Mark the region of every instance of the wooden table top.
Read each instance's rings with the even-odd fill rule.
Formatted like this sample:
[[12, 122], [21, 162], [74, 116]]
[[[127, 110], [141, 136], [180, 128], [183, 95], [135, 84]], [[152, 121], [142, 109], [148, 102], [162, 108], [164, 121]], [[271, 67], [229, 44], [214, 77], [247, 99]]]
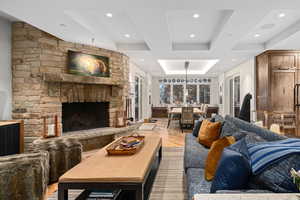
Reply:
[[198, 194], [194, 195], [193, 200], [299, 200], [300, 198], [300, 193], [275, 193], [271, 194], [273, 193], [249, 194], [244, 193], [242, 194]]
[[129, 182], [140, 183], [144, 181], [147, 172], [154, 158], [156, 153], [161, 146], [162, 141], [160, 136], [148, 136], [148, 134], [145, 138], [145, 142], [144, 146], [140, 150], [140, 151], [133, 155], [111, 156], [107, 155], [105, 147], [100, 150], [92, 156], [88, 158], [70, 170], [60, 177], [59, 182], [96, 182], [100, 183], [102, 182], [106, 183], [107, 182], [111, 183], [116, 182]]
[[[172, 108], [172, 110], [168, 113], [173, 114], [181, 114], [182, 112], [182, 108], [178, 107], [179, 108]], [[197, 114], [201, 114], [203, 112], [198, 108], [193, 108], [193, 113]]]
[[21, 122], [19, 121], [0, 121], [0, 126], [3, 126], [15, 124], [19, 124]]

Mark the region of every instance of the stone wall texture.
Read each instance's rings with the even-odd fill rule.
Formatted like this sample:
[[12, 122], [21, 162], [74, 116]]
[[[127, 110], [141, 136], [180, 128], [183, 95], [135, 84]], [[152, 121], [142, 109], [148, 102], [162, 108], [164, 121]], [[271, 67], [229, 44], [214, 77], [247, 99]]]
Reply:
[[[95, 102], [110, 101], [110, 127], [114, 126], [115, 122], [115, 113], [119, 110], [124, 110], [125, 99], [129, 94], [129, 60], [128, 56], [118, 52], [81, 44], [66, 42], [30, 25], [22, 22], [15, 22], [12, 26], [12, 68], [13, 84], [13, 119], [23, 119], [25, 124], [25, 143], [29, 143], [42, 135], [43, 129], [43, 116], [57, 114], [61, 125], [62, 102]], [[54, 74], [67, 74], [68, 50], [76, 51], [84, 53], [109, 57], [110, 71], [110, 78], [102, 78], [106, 84], [101, 85], [97, 84], [87, 84], [81, 83], [49, 82], [44, 80], [45, 74], [51, 73]], [[119, 82], [122, 86], [114, 86], [107, 84], [107, 80], [115, 84]]]

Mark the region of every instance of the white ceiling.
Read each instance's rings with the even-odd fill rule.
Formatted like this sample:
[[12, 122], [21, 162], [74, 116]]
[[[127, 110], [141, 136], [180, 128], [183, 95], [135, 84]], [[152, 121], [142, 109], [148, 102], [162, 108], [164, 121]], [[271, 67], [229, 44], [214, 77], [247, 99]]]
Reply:
[[[202, 62], [209, 60], [220, 60], [207, 71], [206, 75], [215, 76], [268, 49], [300, 49], [300, 0], [274, 0], [270, 1], [254, 0], [184, 0], [111, 0], [107, 1], [95, 0], [84, 1], [74, 0], [51, 0], [46, 1], [34, 0], [19, 1], [15, 0], [0, 0], [0, 15], [11, 16], [11, 21], [16, 18], [31, 24], [64, 40], [94, 45], [104, 48], [121, 51], [130, 56], [132, 61], [153, 75], [162, 75], [166, 73], [157, 60], [168, 60], [168, 71], [177, 71], [181, 64], [184, 72], [184, 60], [189, 60], [193, 63]], [[193, 70], [203, 71], [201, 65], [196, 64]], [[113, 17], [107, 17], [106, 13], [111, 13]], [[193, 14], [198, 14], [199, 18], [194, 18]], [[278, 17], [284, 12], [284, 17]], [[195, 37], [190, 37], [192, 33]]]

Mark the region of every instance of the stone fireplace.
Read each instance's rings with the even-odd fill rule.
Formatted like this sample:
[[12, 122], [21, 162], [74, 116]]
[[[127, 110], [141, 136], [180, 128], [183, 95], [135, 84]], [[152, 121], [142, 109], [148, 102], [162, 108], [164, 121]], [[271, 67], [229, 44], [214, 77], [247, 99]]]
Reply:
[[62, 106], [62, 122], [63, 134], [72, 131], [85, 130], [98, 128], [109, 127], [109, 102], [78, 102], [74, 103], [63, 103]]
[[[38, 138], [42, 136], [43, 132], [43, 117], [49, 115], [58, 115], [58, 120], [59, 130], [82, 129], [101, 127], [105, 126], [114, 127], [116, 123], [116, 111], [124, 110], [126, 99], [129, 93], [129, 58], [125, 55], [118, 52], [81, 44], [73, 43], [64, 41], [23, 22], [17, 22], [12, 24], [12, 56], [13, 100], [13, 119], [24, 119], [25, 148]], [[68, 50], [95, 55], [104, 56], [109, 58], [109, 77], [94, 77], [73, 75], [68, 73]], [[104, 106], [107, 111], [98, 116], [93, 116], [93, 120], [97, 120], [101, 117], [105, 118], [104, 122], [88, 124], [91, 119], [87, 120], [83, 120], [89, 113], [79, 116], [83, 124], [73, 126], [75, 120], [78, 124], [78, 119], [74, 119], [70, 121], [66, 120], [68, 129], [65, 126], [65, 116], [64, 109], [69, 109], [68, 105], [78, 105], [81, 104], [89, 104], [86, 111], [90, 113], [90, 106]], [[75, 108], [79, 110], [83, 108]]]

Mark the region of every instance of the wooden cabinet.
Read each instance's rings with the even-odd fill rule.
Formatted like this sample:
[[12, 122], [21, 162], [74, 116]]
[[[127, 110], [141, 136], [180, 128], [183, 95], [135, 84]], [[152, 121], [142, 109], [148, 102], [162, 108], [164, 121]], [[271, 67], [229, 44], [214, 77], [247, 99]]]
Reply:
[[0, 156], [3, 156], [16, 154], [23, 153], [24, 151], [24, 126], [23, 121], [7, 121], [5, 122], [0, 122]]
[[[299, 78], [300, 76], [298, 72], [300, 68], [299, 57], [300, 59], [300, 51], [293, 51], [273, 50], [271, 51], [267, 51], [261, 54], [256, 57], [256, 108], [258, 120], [265, 120], [266, 113], [269, 114], [268, 118], [271, 119], [272, 117], [272, 113], [295, 113], [296, 111], [294, 105], [294, 88], [295, 84], [300, 83]], [[269, 126], [272, 121], [271, 121], [265, 126]], [[294, 120], [297, 121], [298, 118]]]
[[167, 118], [168, 116], [168, 108], [166, 107], [152, 107], [152, 118]]

